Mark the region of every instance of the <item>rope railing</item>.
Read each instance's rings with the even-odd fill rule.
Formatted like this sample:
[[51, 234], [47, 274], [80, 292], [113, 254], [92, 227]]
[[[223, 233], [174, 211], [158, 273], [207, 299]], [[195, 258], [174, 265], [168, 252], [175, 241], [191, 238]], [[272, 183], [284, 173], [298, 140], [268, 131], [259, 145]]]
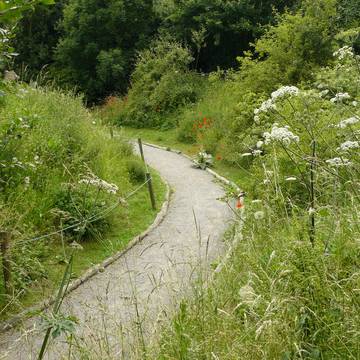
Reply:
[[124, 198], [119, 200], [118, 202], [106, 209], [90, 217], [89, 218], [78, 223], [59, 230], [55, 232], [38, 237], [33, 239], [15, 243], [5, 246], [1, 245], [1, 248], [5, 248], [6, 249], [15, 246], [21, 245], [42, 239], [49, 237], [62, 232], [73, 228], [81, 225], [85, 223], [90, 223], [90, 222], [106, 212], [108, 214], [112, 211], [124, 201], [132, 195], [136, 193], [138, 191], [152, 179], [150, 178], [151, 179], [147, 179], [144, 183], [131, 193]]
[[[156, 208], [155, 198], [152, 183], [152, 178], [148, 170], [148, 168], [143, 151], [141, 140], [139, 137], [139, 149], [146, 168], [146, 181], [136, 189], [129, 194], [124, 198], [120, 198], [116, 203], [100, 212], [84, 220], [57, 231], [28, 240], [17, 242], [10, 244], [10, 233], [6, 231], [0, 231], [0, 248], [2, 256], [3, 268], [5, 284], [5, 289], [7, 294], [11, 295], [13, 291], [13, 283], [11, 269], [11, 262], [10, 255], [8, 251], [9, 248], [22, 245], [36, 241], [41, 240], [73, 228], [78, 227], [84, 224], [93, 222], [101, 217], [99, 216], [107, 216], [121, 204], [127, 204], [125, 200], [134, 194], [147, 184], [148, 184], [153, 209]], [[112, 139], [114, 134], [120, 137], [122, 136], [119, 134], [110, 127], [110, 134]]]

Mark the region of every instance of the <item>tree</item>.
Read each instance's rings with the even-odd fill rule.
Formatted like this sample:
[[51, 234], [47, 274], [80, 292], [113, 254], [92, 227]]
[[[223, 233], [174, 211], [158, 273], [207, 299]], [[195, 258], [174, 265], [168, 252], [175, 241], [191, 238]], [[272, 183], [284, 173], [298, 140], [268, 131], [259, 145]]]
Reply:
[[266, 33], [254, 43], [255, 52], [247, 52], [245, 57], [237, 59], [241, 62], [242, 74], [253, 91], [261, 91], [272, 92], [277, 85], [294, 85], [302, 81], [309, 81], [319, 68], [325, 66], [333, 59], [334, 43], [334, 37], [337, 31], [335, 24], [337, 17], [335, 6], [335, 0], [307, 0], [301, 9], [294, 14], [288, 13], [279, 16], [277, 25], [268, 27]]
[[64, 19], [62, 24], [64, 35], [57, 47], [55, 55], [56, 65], [61, 69], [60, 74], [63, 80], [69, 85], [76, 86], [78, 90], [86, 94], [89, 100], [94, 101], [108, 93], [126, 89], [129, 83], [129, 77], [133, 68], [135, 52], [144, 48], [149, 42], [149, 38], [154, 32], [156, 20], [154, 16], [152, 0], [133, 0], [129, 1], [109, 0], [70, 0], [69, 4], [64, 11]]
[[286, 7], [292, 8], [300, 2], [296, 0], [270, 0], [265, 2], [261, 0], [169, 0], [171, 1], [158, 3], [158, 10], [163, 18], [163, 24], [160, 30], [163, 37], [169, 40], [183, 41], [190, 45], [194, 53], [199, 53], [198, 67], [205, 71], [214, 71], [218, 67], [225, 69], [237, 66], [236, 57], [242, 55], [244, 51], [249, 49], [249, 44], [265, 32], [262, 26], [275, 22], [274, 7], [282, 13]]
[[17, 36], [11, 40], [11, 45], [20, 53], [15, 59], [16, 72], [20, 74], [23, 67], [26, 67], [26, 71], [22, 77], [25, 81], [29, 81], [31, 77], [38, 73], [45, 65], [49, 65], [53, 63], [53, 59], [54, 49], [57, 45], [61, 34], [58, 28], [58, 24], [62, 20], [64, 8], [69, 0], [58, 0], [55, 5], [48, 7], [48, 6], [41, 8], [37, 7], [33, 10], [29, 10], [25, 11], [22, 18], [19, 22]]

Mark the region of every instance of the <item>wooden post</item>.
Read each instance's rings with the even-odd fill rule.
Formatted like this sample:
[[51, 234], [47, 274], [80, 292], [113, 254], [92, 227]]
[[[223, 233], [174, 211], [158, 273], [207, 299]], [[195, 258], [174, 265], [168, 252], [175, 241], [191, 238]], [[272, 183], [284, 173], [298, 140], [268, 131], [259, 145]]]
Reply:
[[11, 269], [11, 264], [8, 246], [9, 246], [9, 233], [4, 231], [0, 231], [1, 252], [2, 254], [3, 271], [4, 275], [5, 287], [6, 294], [11, 295], [13, 295], [13, 281]]
[[[155, 197], [152, 183], [151, 176], [149, 172], [146, 172], [146, 177], [148, 181], [149, 191], [153, 209], [157, 208], [156, 207]], [[144, 164], [146, 164], [144, 155], [143, 151], [142, 142], [141, 138], [138, 138], [139, 149], [140, 151], [141, 157], [144, 162]]]
[[114, 134], [113, 133], [113, 128], [111, 125], [110, 130], [110, 134], [112, 139]]
[[153, 209], [157, 208], [156, 207], [155, 197], [152, 183], [151, 176], [149, 172], [147, 172], [146, 175], [147, 180], [149, 180], [148, 183], [150, 195], [151, 200]]
[[142, 142], [141, 138], [138, 138], [139, 149], [140, 151], [141, 157], [144, 162], [145, 165], [145, 160], [143, 151]]

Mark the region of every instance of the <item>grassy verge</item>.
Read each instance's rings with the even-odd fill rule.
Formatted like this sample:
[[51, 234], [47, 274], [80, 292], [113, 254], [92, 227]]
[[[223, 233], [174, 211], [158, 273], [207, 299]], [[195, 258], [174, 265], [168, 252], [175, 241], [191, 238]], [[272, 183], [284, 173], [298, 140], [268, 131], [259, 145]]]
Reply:
[[[4, 319], [25, 309], [53, 293], [57, 289], [74, 242], [82, 247], [84, 251], [78, 251], [74, 263], [71, 278], [75, 279], [91, 266], [100, 262], [117, 251], [125, 248], [128, 242], [145, 230], [155, 220], [158, 210], [152, 209], [148, 188], [144, 186], [126, 199], [129, 207], [119, 206], [106, 217], [95, 217], [117, 202], [119, 197], [124, 199], [145, 182], [145, 169], [139, 158], [132, 154], [133, 144], [119, 139], [110, 139], [109, 129], [99, 124], [98, 119], [83, 108], [81, 98], [50, 88], [24, 92], [24, 97], [9, 96], [8, 101], [0, 116], [0, 139], [4, 145], [0, 154], [0, 229], [10, 232], [10, 250], [15, 291], [6, 295], [2, 271], [0, 275], [0, 319]], [[166, 187], [159, 175], [153, 171], [153, 184], [159, 210], [165, 199]], [[63, 240], [60, 233], [34, 241], [28, 241], [80, 222], [84, 225], [65, 231]], [[89, 224], [82, 221], [94, 216], [94, 220]]]
[[[143, 142], [146, 142], [160, 146], [176, 150], [180, 150], [182, 153], [187, 154], [192, 145], [186, 144], [178, 140], [178, 129], [175, 128], [165, 131], [157, 129], [135, 129], [124, 125], [122, 134], [127, 137], [134, 139], [141, 138]], [[248, 174], [236, 165], [231, 165], [221, 160], [214, 158], [215, 164], [213, 170], [215, 171], [220, 175], [237, 184], [241, 188], [246, 190], [249, 176]]]

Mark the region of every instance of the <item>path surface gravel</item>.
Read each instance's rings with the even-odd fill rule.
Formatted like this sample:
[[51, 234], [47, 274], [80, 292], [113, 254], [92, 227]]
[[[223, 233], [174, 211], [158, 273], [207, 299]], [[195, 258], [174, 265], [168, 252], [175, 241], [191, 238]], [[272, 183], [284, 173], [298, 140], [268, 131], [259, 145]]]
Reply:
[[[82, 325], [77, 327], [76, 333], [80, 343], [73, 346], [74, 351], [89, 352], [91, 359], [114, 359], [129, 358], [138, 351], [136, 346], [144, 339], [148, 342], [156, 336], [157, 324], [170, 318], [174, 308], [183, 296], [189, 296], [200, 287], [200, 280], [208, 275], [207, 263], [214, 261], [223, 250], [222, 236], [232, 218], [233, 213], [227, 204], [217, 199], [225, 195], [221, 183], [213, 181], [213, 176], [205, 171], [191, 168], [189, 159], [181, 155], [149, 146], [144, 146], [144, 153], [148, 164], [159, 172], [172, 190], [168, 210], [163, 221], [140, 242], [103, 271], [99, 272], [67, 296], [59, 312], [77, 316]], [[34, 330], [34, 320], [22, 326], [27, 328], [26, 332], [18, 331], [8, 331], [0, 335], [0, 359], [30, 359], [39, 351], [44, 334]], [[51, 342], [44, 359], [69, 359], [68, 346], [63, 336]]]

